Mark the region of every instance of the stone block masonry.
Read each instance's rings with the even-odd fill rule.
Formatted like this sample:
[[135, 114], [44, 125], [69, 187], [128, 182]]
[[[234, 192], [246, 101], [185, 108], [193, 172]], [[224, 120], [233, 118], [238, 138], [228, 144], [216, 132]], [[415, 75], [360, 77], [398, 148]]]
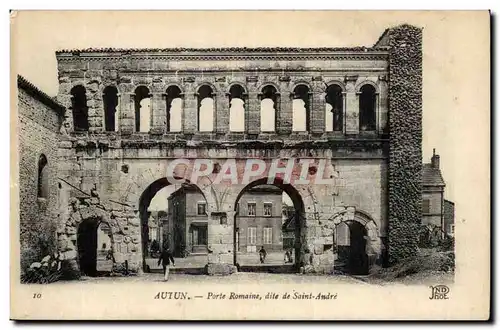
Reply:
[[[58, 157], [57, 146], [60, 136], [60, 128], [64, 114], [64, 108], [19, 75], [17, 83], [18, 87], [18, 131], [19, 171], [19, 208], [21, 255], [21, 267], [22, 271], [33, 262], [40, 261], [46, 254], [55, 252], [55, 231], [58, 215], [57, 209], [58, 203], [58, 183], [57, 179], [58, 165]], [[45, 159], [46, 165], [42, 166], [41, 159]], [[43, 179], [41, 172], [43, 167]]]
[[[146, 270], [144, 249], [147, 245], [147, 212], [150, 201], [158, 191], [170, 184], [166, 178], [168, 166], [178, 159], [209, 159], [222, 165], [228, 160], [236, 161], [238, 175], [242, 175], [247, 159], [260, 159], [268, 165], [277, 159], [306, 159], [325, 164], [326, 173], [317, 167], [309, 168], [308, 175], [324, 174], [331, 184], [285, 182], [277, 180], [273, 183], [291, 197], [297, 217], [295, 239], [296, 267], [304, 272], [331, 273], [334, 268], [336, 227], [341, 223], [357, 226], [369, 260], [381, 263], [387, 250], [393, 262], [414, 254], [417, 246], [417, 229], [421, 216], [421, 79], [421, 29], [405, 25], [386, 30], [374, 47], [328, 48], [304, 49], [300, 48], [136, 49], [76, 50], [56, 52], [60, 85], [58, 99], [67, 109], [61, 136], [58, 132], [63, 117], [22, 119], [22, 154], [47, 152], [49, 164], [57, 163], [57, 170], [52, 172], [51, 184], [57, 184], [56, 173], [61, 187], [50, 191], [57, 229], [54, 234], [57, 247], [75, 270], [80, 269], [76, 236], [81, 224], [99, 221], [108, 225], [115, 269], [125, 265], [129, 271], [137, 273]], [[239, 220], [235, 207], [240, 197], [248, 189], [267, 182], [268, 173], [258, 173], [247, 183], [230, 184], [215, 182], [217, 172], [206, 173], [196, 182], [191, 182], [206, 200], [207, 224], [207, 271], [212, 274], [228, 274], [235, 271], [235, 225]], [[244, 131], [230, 132], [230, 87], [241, 86], [245, 119]], [[334, 116], [327, 112], [327, 88], [332, 85], [338, 87], [343, 121], [341, 131], [328, 131], [326, 120]], [[173, 86], [178, 88], [182, 106], [181, 130], [169, 131], [166, 126], [169, 97], [167, 91]], [[297, 85], [305, 90], [309, 113], [305, 131], [292, 131]], [[200, 132], [201, 93], [208, 88], [214, 104], [212, 111], [213, 131]], [[274, 130], [269, 130], [261, 110], [261, 100], [272, 97], [276, 120]], [[107, 86], [116, 90], [114, 107], [104, 103]], [[23, 174], [23, 189], [33, 189], [31, 168]], [[26, 213], [35, 201], [23, 190], [21, 199]], [[115, 129], [105, 132], [105, 120], [116, 118]], [[142, 111], [149, 111], [149, 122], [145, 124], [136, 117]], [[362, 120], [372, 120], [369, 125], [361, 125], [361, 113], [373, 113]], [[143, 98], [150, 98], [149, 105], [142, 107]], [[32, 150], [34, 145], [52, 150]], [[34, 132], [33, 141], [25, 137]], [[25, 161], [29, 166], [34, 158]]]

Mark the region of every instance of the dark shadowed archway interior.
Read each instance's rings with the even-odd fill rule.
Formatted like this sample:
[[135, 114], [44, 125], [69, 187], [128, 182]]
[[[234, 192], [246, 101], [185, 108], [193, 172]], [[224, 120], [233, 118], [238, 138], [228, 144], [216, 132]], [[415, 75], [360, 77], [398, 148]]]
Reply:
[[335, 240], [337, 247], [337, 258], [335, 265], [336, 270], [353, 275], [364, 275], [368, 274], [368, 257], [366, 253], [366, 247], [367, 231], [364, 225], [356, 221], [346, 221], [336, 225], [335, 236]]
[[84, 221], [80, 224], [78, 228], [77, 239], [77, 244], [79, 261], [80, 269], [82, 275], [93, 276], [97, 276], [97, 229], [99, 223], [97, 219], [90, 219]]

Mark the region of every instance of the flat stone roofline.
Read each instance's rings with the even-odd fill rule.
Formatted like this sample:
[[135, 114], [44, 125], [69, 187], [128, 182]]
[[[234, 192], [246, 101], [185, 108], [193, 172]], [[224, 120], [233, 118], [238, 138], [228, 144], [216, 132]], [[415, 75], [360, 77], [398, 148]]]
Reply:
[[72, 54], [77, 55], [83, 53], [118, 53], [122, 54], [143, 53], [171, 53], [186, 54], [201, 53], [205, 54], [214, 53], [230, 53], [247, 54], [263, 53], [267, 54], [280, 53], [320, 53], [343, 52], [380, 52], [381, 48], [368, 47], [362, 46], [358, 46], [354, 47], [222, 47], [200, 48], [179, 47], [173, 48], [96, 48], [74, 49], [65, 49], [56, 51], [56, 54]]
[[383, 149], [388, 147], [389, 139], [353, 139], [331, 140], [284, 141], [276, 140], [269, 141], [249, 140], [235, 142], [219, 141], [165, 140], [135, 140], [121, 139], [113, 140], [97, 137], [93, 139], [84, 138], [80, 139], [76, 138], [72, 138], [73, 141], [65, 141], [61, 147], [68, 149], [73, 148], [81, 148], [94, 149], [98, 148], [111, 149], [123, 148], [144, 149], [159, 148], [172, 149], [176, 148], [193, 149], [206, 148], [225, 149], [229, 148], [249, 150], [250, 149], [271, 149], [275, 150], [286, 149], [332, 149], [369, 150]]

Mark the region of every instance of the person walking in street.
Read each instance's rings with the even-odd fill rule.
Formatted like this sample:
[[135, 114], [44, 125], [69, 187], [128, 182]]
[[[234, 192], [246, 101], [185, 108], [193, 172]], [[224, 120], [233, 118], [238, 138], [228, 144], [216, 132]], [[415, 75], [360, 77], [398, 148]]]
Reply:
[[263, 245], [259, 251], [260, 262], [263, 263], [264, 263], [267, 253], [265, 249], [264, 250], [264, 246]]
[[161, 263], [163, 267], [164, 277], [164, 281], [168, 281], [170, 266], [170, 262], [172, 262], [172, 265], [175, 266], [175, 262], [173, 258], [172, 254], [168, 246], [164, 246], [160, 254], [160, 256], [158, 262], [158, 267]]

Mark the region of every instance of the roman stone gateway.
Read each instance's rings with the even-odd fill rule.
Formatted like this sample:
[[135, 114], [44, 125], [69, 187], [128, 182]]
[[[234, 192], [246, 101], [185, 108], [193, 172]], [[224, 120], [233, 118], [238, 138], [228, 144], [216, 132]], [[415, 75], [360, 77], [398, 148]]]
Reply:
[[[285, 191], [292, 199], [297, 216], [296, 239], [297, 266], [305, 272], [331, 273], [334, 265], [335, 231], [339, 223], [356, 223], [361, 226], [370, 263], [382, 263], [390, 258], [396, 261], [415, 252], [418, 234], [416, 225], [421, 216], [421, 30], [406, 25], [386, 30], [374, 47], [330, 48], [99, 49], [65, 50], [56, 52], [59, 76], [58, 101], [67, 108], [63, 134], [59, 143], [59, 176], [60, 180], [58, 241], [75, 267], [80, 267], [73, 237], [84, 220], [108, 223], [114, 263], [125, 264], [132, 271], [143, 271], [148, 206], [155, 194], [176, 179], [183, 179], [202, 193], [206, 201], [208, 218], [207, 269], [210, 274], [227, 274], [234, 271], [236, 204], [243, 193], [253, 187], [269, 182], [277, 168], [291, 167], [291, 181], [280, 176], [271, 183]], [[247, 162], [259, 160], [266, 164], [261, 172]], [[196, 163], [196, 160], [210, 160], [210, 164]], [[228, 173], [235, 170], [236, 182]], [[303, 172], [302, 164], [309, 164]]]

